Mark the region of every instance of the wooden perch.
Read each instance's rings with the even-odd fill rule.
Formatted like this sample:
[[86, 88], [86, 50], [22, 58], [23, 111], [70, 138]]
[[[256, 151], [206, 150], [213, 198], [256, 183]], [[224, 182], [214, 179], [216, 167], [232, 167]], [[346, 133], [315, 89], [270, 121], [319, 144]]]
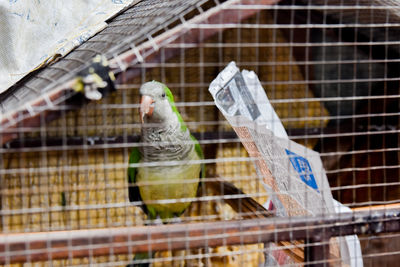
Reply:
[[237, 245], [309, 239], [311, 237], [320, 237], [314, 242], [323, 242], [328, 243], [329, 237], [357, 234], [371, 234], [395, 232], [400, 230], [400, 209], [388, 209], [375, 211], [371, 210], [358, 212], [309, 217], [274, 218], [270, 219], [249, 219], [200, 223], [175, 224], [169, 225], [128, 227], [46, 232], [6, 234], [0, 234], [0, 264], [7, 264], [19, 262], [27, 262], [86, 257], [135, 253], [151, 251], [179, 250], [204, 248], [231, 245]]

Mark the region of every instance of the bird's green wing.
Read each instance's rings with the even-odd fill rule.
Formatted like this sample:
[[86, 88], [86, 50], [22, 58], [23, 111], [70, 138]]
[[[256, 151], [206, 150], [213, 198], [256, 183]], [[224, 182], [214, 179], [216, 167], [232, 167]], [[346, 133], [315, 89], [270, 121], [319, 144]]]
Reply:
[[[130, 154], [129, 160], [128, 175], [128, 186], [129, 200], [132, 202], [142, 202], [142, 199], [140, 195], [139, 188], [136, 184], [137, 167], [132, 167], [131, 164], [134, 164], [139, 162], [141, 157], [141, 155], [138, 148], [136, 147], [134, 148], [133, 148]], [[148, 211], [145, 205], [143, 203], [141, 206], [143, 210], [147, 215]]]
[[[201, 147], [198, 141], [195, 137], [191, 135], [191, 138], [192, 140], [195, 144], [195, 149], [196, 153], [199, 157], [200, 159], [204, 159], [204, 155]], [[205, 164], [203, 163], [201, 163], [201, 169], [200, 178], [204, 178], [205, 176]]]

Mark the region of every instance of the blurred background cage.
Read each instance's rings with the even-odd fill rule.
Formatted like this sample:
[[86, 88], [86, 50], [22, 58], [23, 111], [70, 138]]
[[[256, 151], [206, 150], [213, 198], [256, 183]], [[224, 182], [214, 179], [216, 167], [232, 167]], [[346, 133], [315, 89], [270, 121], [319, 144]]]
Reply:
[[[144, 0], [133, 4], [108, 21], [107, 27], [55, 63], [35, 71], [0, 95], [1, 123], [1, 209], [0, 262], [8, 266], [124, 266], [132, 262], [135, 253], [160, 246], [151, 263], [155, 266], [259, 266], [266, 262], [267, 242], [286, 241], [287, 250], [304, 249], [304, 244], [293, 241], [306, 239], [303, 233], [296, 234], [299, 229], [336, 229], [335, 236], [359, 234], [365, 266], [396, 264], [400, 258], [399, 224], [396, 213], [400, 197], [399, 79], [400, 75], [400, 2], [393, 0], [323, 1], [265, 0], [261, 1], [213, 0], [168, 1]], [[230, 61], [235, 61], [240, 69], [253, 70], [258, 76], [274, 108], [286, 129], [290, 139], [320, 153], [334, 198], [355, 211], [355, 215], [300, 218], [263, 218], [242, 206], [241, 199], [252, 199], [263, 205], [268, 199], [268, 195], [254, 167], [254, 159], [249, 156], [233, 130], [216, 107], [208, 89], [211, 82]], [[127, 171], [131, 148], [140, 146], [139, 87], [151, 79], [163, 82], [172, 90], [178, 109], [191, 132], [199, 141], [205, 155], [206, 175], [197, 198], [181, 217], [181, 223], [157, 227], [147, 226], [146, 218], [140, 207], [129, 202]], [[115, 76], [115, 90], [104, 92], [101, 100], [92, 101], [72, 88], [76, 77], [98, 54], [106, 57]], [[220, 179], [229, 182], [240, 190], [232, 192], [216, 191], [209, 185]], [[207, 242], [207, 229], [214, 229], [220, 236]], [[237, 239], [230, 238], [226, 233], [237, 234]]]

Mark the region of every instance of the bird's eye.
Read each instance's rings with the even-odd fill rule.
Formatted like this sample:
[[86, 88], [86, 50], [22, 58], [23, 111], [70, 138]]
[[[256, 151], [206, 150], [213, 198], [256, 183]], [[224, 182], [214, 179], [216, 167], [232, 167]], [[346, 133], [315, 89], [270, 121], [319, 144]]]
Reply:
[[165, 92], [164, 94], [163, 92], [161, 96], [164, 98], [166, 96]]

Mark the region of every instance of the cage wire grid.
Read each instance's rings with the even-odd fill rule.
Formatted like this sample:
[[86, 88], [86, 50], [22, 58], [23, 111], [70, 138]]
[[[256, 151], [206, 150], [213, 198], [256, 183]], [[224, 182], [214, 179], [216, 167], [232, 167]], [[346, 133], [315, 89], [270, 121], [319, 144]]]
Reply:
[[[271, 265], [272, 256], [290, 257], [285, 266], [311, 265], [320, 266], [341, 266], [338, 237], [358, 234], [365, 266], [396, 264], [399, 257], [399, 135], [399, 5], [398, 1], [321, 1], [271, 1], [160, 1], [134, 1], [131, 6], [110, 20], [106, 28], [57, 62], [35, 72], [0, 96], [1, 120], [1, 208], [0, 263], [9, 266], [35, 265], [40, 266], [125, 266], [133, 262], [135, 253], [156, 253], [149, 259], [134, 259], [136, 263], [149, 262], [154, 266], [248, 266]], [[333, 197], [341, 203], [353, 209], [354, 213], [332, 214], [327, 212], [317, 215], [301, 212], [295, 207], [286, 211], [291, 217], [268, 211], [262, 206], [273, 195], [280, 197], [282, 193], [268, 193], [263, 184], [265, 178], [255, 168], [258, 158], [248, 154], [242, 142], [217, 108], [208, 90], [210, 83], [230, 61], [235, 61], [240, 69], [254, 70], [291, 140], [319, 152], [324, 168], [316, 171], [326, 173]], [[188, 164], [205, 164], [206, 173], [195, 197], [147, 200], [146, 204], [168, 204], [192, 202], [179, 218], [171, 218], [164, 225], [149, 219], [140, 208], [141, 201], [129, 202], [128, 166], [139, 167], [183, 164], [175, 160], [128, 164], [132, 148], [143, 148], [149, 144], [140, 139], [139, 89], [142, 84], [152, 80], [163, 82], [172, 90], [178, 111], [203, 150], [205, 157]], [[88, 101], [81, 93], [71, 89], [79, 72], [89, 66], [91, 59], [99, 54], [104, 55], [116, 77], [115, 90], [98, 101]], [[143, 188], [164, 185], [169, 182], [154, 181], [140, 184]], [[293, 191], [288, 185], [287, 195], [305, 195], [307, 191]], [[278, 165], [282, 158], [271, 155], [274, 160], [271, 167], [290, 167]]]

